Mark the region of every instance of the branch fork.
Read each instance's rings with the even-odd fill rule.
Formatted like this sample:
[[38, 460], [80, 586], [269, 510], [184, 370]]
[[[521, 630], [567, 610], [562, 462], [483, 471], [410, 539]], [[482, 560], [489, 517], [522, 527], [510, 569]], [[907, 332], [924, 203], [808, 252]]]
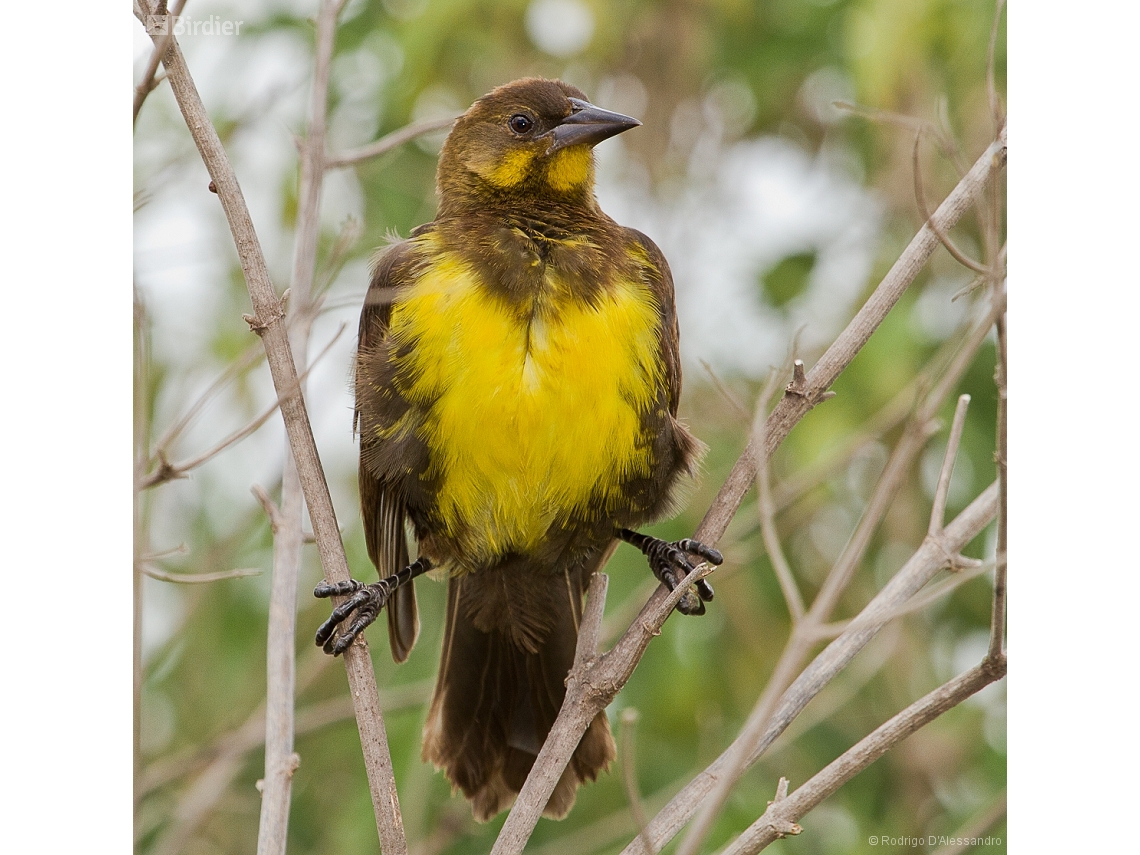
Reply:
[[789, 786], [789, 779], [780, 776], [774, 800], [768, 802], [768, 808], [761, 819], [762, 825], [772, 829], [777, 838], [781, 838], [798, 835], [803, 831], [802, 827], [796, 823], [782, 816], [782, 803], [787, 799]]

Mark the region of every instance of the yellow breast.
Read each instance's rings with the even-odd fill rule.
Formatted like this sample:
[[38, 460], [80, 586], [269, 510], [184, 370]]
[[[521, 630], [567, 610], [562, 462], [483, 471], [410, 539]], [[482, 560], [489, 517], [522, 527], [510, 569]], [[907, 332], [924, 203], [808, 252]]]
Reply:
[[445, 529], [477, 563], [510, 552], [531, 552], [541, 544], [549, 528], [573, 515], [598, 516], [620, 499], [619, 485], [628, 478], [650, 475], [649, 437], [643, 436], [642, 417], [656, 399], [665, 374], [659, 356], [659, 310], [643, 283], [616, 281], [589, 305], [575, 297], [555, 273], [547, 273], [527, 306], [510, 302], [487, 288], [468, 265], [451, 255], [439, 254], [392, 310], [390, 330], [397, 344], [413, 344], [398, 364], [399, 390], [413, 405], [415, 428], [429, 447], [431, 466], [425, 477], [437, 482], [436, 512]]

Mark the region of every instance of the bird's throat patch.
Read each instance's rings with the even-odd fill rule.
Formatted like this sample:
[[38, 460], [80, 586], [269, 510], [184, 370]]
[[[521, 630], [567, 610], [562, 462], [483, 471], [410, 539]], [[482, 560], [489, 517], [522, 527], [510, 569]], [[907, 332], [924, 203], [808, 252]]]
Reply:
[[654, 407], [663, 381], [659, 342], [659, 310], [649, 289], [642, 282], [614, 281], [585, 302], [550, 270], [528, 305], [511, 302], [482, 283], [474, 270], [459, 258], [430, 246], [436, 241], [422, 239], [432, 260], [392, 310], [390, 331], [397, 354], [397, 388], [413, 406], [404, 417], [416, 423], [392, 425], [386, 435], [415, 428], [429, 449], [430, 465], [425, 477], [437, 484], [436, 513], [448, 535], [458, 540], [475, 566], [510, 552], [530, 552], [540, 547], [549, 528], [570, 518], [597, 518], [621, 504], [621, 485], [631, 477], [648, 477], [651, 468], [650, 439], [643, 426], [644, 415]]

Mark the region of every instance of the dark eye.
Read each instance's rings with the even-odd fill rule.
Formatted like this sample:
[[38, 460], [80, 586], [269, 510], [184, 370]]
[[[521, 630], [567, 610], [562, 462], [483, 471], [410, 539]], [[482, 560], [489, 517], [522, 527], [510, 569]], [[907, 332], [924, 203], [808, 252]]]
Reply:
[[524, 134], [530, 131], [534, 124], [533, 120], [529, 116], [522, 114], [516, 114], [509, 119], [508, 124], [511, 130], [517, 134]]

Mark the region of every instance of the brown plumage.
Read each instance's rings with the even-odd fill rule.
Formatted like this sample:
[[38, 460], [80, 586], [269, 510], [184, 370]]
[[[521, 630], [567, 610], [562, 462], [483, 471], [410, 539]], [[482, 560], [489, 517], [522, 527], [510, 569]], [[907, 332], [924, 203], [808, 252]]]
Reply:
[[[419, 633], [412, 579], [432, 566], [449, 573], [447, 619], [440, 671], [425, 727], [423, 753], [471, 800], [476, 818], [484, 821], [509, 806], [524, 781], [563, 701], [587, 584], [622, 538], [646, 552], [655, 573], [671, 588], [692, 566], [685, 553], [720, 563], [720, 554], [690, 540], [670, 545], [630, 530], [664, 514], [678, 476], [693, 467], [699, 445], [676, 419], [681, 383], [672, 280], [664, 256], [645, 235], [615, 223], [597, 208], [591, 146], [638, 123], [590, 105], [579, 90], [558, 81], [527, 79], [495, 89], [458, 119], [441, 152], [438, 176], [441, 203], [437, 218], [379, 257], [361, 319], [356, 374], [357, 428], [361, 436], [360, 493], [368, 550], [384, 582], [318, 587], [318, 595], [353, 593], [318, 632], [317, 641], [333, 653], [343, 650], [387, 601], [390, 642], [397, 662], [406, 658]], [[614, 744], [604, 713], [591, 723], [545, 810], [548, 816], [565, 816], [581, 782], [595, 779], [614, 757]], [[702, 582], [680, 609], [699, 614], [713, 591]], [[404, 522], [412, 523], [421, 557], [409, 565]]]

